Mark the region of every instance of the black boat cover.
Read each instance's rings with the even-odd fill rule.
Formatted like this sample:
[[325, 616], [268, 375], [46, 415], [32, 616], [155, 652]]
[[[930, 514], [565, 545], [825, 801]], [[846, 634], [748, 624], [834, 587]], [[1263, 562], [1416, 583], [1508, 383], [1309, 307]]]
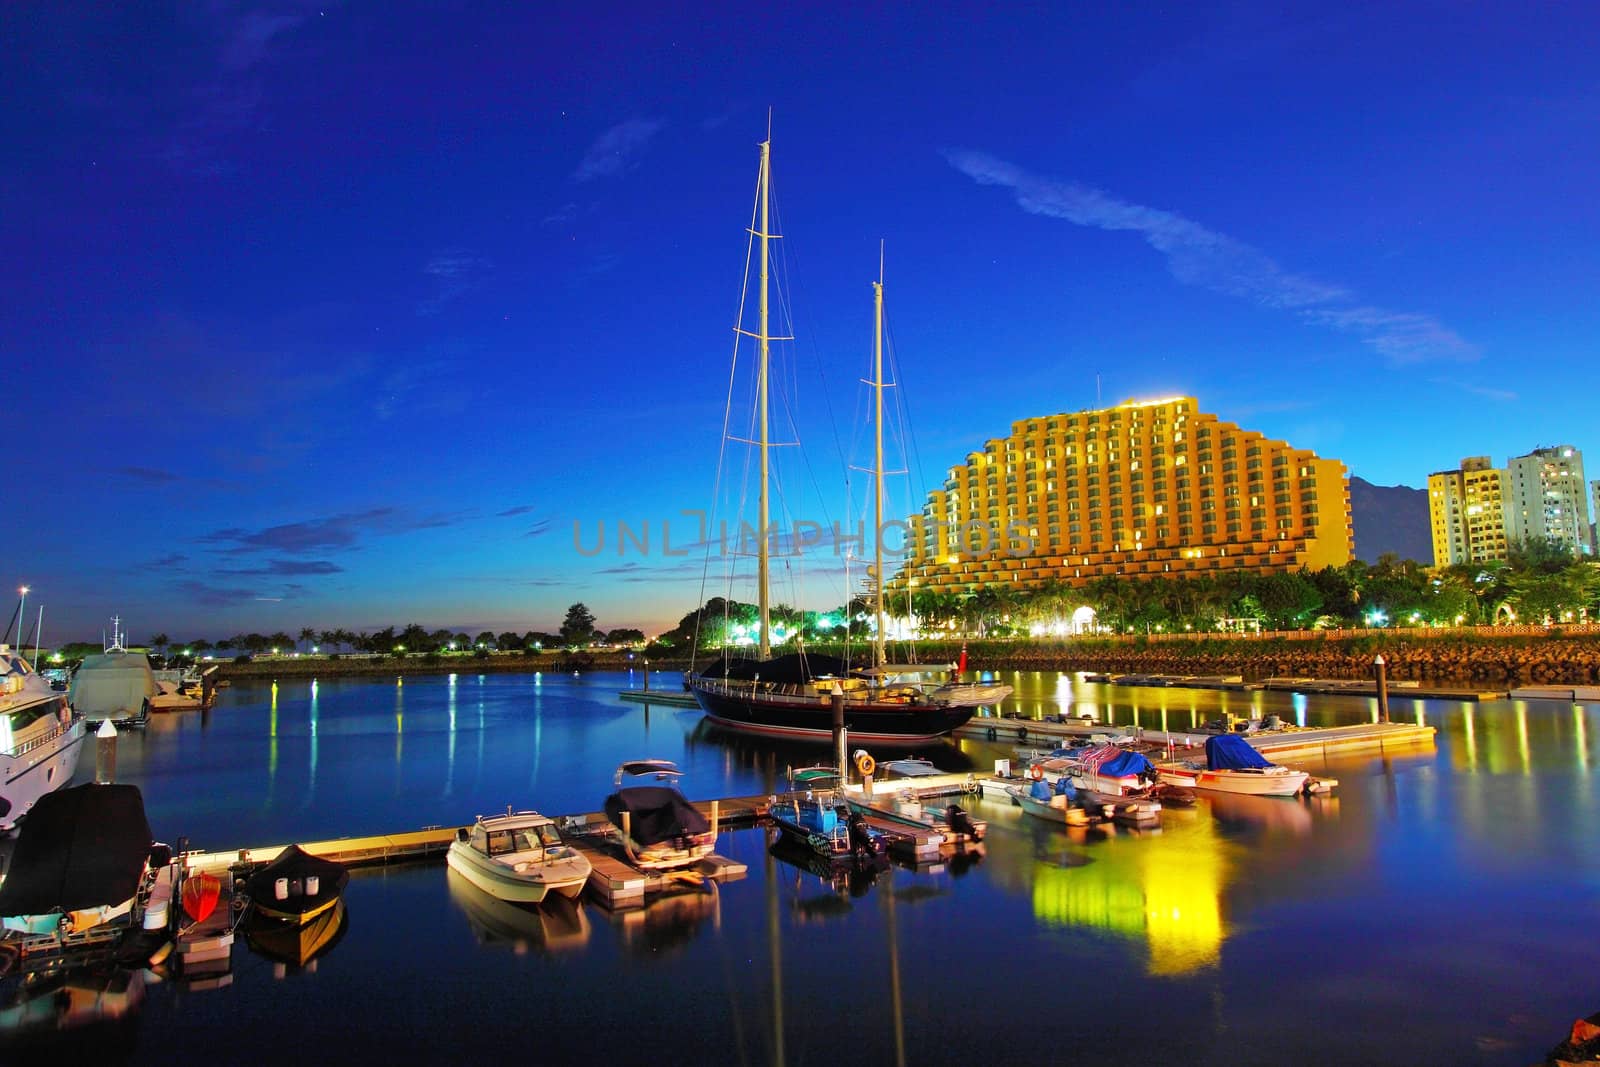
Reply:
[[0, 888], [0, 916], [38, 915], [120, 904], [135, 895], [154, 841], [140, 791], [135, 785], [90, 784], [51, 792], [41, 797], [23, 820], [8, 874]]
[[621, 789], [606, 798], [603, 808], [611, 822], [621, 828], [623, 811], [629, 813], [631, 821], [631, 838], [642, 847], [669, 841], [683, 834], [699, 834], [710, 830], [709, 821], [676, 790], [662, 786], [634, 786]]
[[[349, 875], [345, 865], [309, 854], [294, 843], [283, 849], [277, 858], [251, 875], [246, 884], [246, 890], [252, 900], [279, 911], [301, 913], [312, 910], [329, 899], [340, 895], [348, 883]], [[319, 880], [318, 893], [309, 895], [294, 892], [284, 901], [275, 898], [275, 883], [278, 878], [287, 878], [292, 886], [304, 887], [306, 876], [317, 876]]]
[[1271, 763], [1243, 738], [1236, 735], [1219, 735], [1208, 739], [1205, 746], [1208, 770], [1230, 770], [1271, 767]]
[[700, 676], [713, 678], [724, 677], [736, 680], [752, 680], [758, 677], [762, 680], [780, 684], [806, 684], [817, 678], [846, 677], [853, 670], [848, 661], [830, 656], [808, 653], [792, 653], [764, 661], [752, 659], [721, 659], [706, 668]]

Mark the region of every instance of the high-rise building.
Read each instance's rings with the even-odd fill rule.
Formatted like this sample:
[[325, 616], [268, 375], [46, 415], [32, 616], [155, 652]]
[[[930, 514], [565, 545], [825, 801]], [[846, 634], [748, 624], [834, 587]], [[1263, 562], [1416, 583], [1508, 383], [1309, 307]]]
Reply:
[[1044, 416], [1015, 422], [1009, 437], [992, 440], [957, 466], [912, 522], [911, 555], [889, 586], [896, 590], [970, 591], [995, 583], [1021, 589], [1056, 582], [1080, 586], [1097, 577], [1197, 576], [1235, 569], [1270, 572], [1343, 565], [1354, 552], [1345, 466], [1198, 411], [1192, 397], [1127, 402], [1108, 409]]
[[1591, 484], [1593, 502], [1591, 528], [1591, 543], [1592, 551], [1595, 555], [1600, 556], [1600, 480], [1594, 480]]
[[1437, 567], [1506, 559], [1507, 543], [1505, 504], [1509, 479], [1506, 471], [1494, 467], [1489, 456], [1463, 458], [1459, 469], [1432, 473], [1427, 478], [1434, 562]]
[[1513, 458], [1506, 465], [1509, 478], [1506, 512], [1507, 537], [1520, 542], [1555, 541], [1567, 546], [1576, 554], [1588, 554], [1591, 550], [1589, 534], [1589, 509], [1581, 453], [1569, 444], [1539, 448], [1526, 455]]

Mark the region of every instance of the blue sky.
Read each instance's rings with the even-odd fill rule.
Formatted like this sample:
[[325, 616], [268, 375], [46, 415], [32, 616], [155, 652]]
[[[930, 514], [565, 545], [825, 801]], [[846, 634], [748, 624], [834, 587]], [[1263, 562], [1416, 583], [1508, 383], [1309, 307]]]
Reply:
[[[9, 6], [0, 14], [5, 92], [0, 249], [9, 268], [0, 315], [14, 471], [3, 536], [6, 575], [46, 605], [46, 637], [93, 637], [113, 612], [176, 637], [304, 627], [554, 628], [568, 603], [585, 600], [604, 627], [668, 625], [700, 598], [700, 564], [659, 552], [659, 523], [711, 502], [759, 141], [772, 111], [775, 185], [794, 326], [795, 427], [805, 448], [793, 515], [839, 518], [870, 337], [870, 282], [884, 240], [890, 321], [915, 443], [904, 503], [1015, 419], [1140, 396], [1195, 394], [1206, 411], [1340, 459], [1369, 482], [1416, 485], [1469, 454], [1505, 457], [1563, 441], [1600, 456], [1595, 413], [1600, 277], [1600, 14], [1591, 5], [1050, 5], [1000, 12], [969, 5], [818, 6], [755, 14], [740, 5], [543, 10], [537, 5], [261, 4]], [[651, 554], [615, 552], [616, 521], [656, 528]], [[607, 551], [589, 557], [574, 549], [574, 522], [589, 545], [607, 522]], [[844, 588], [795, 595], [822, 608]]]

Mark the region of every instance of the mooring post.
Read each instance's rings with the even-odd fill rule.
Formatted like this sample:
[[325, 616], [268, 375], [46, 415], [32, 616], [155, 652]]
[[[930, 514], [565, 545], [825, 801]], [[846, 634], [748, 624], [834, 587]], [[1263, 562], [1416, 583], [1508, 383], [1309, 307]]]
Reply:
[[97, 741], [96, 766], [96, 782], [100, 784], [110, 784], [114, 782], [116, 770], [116, 757], [118, 734], [110, 719], [105, 719], [96, 734]]
[[847, 737], [844, 722], [844, 714], [845, 696], [840, 682], [834, 681], [832, 689], [831, 699], [833, 743], [841, 782], [847, 782], [849, 777], [849, 766], [846, 759], [847, 747]]
[[1374, 666], [1376, 673], [1376, 686], [1380, 721], [1386, 723], [1390, 722], [1386, 668], [1386, 661], [1382, 654], [1377, 654], [1374, 660]]
[[642, 687], [645, 692], [649, 692], [649, 663], [647, 657], [643, 661], [643, 682]]

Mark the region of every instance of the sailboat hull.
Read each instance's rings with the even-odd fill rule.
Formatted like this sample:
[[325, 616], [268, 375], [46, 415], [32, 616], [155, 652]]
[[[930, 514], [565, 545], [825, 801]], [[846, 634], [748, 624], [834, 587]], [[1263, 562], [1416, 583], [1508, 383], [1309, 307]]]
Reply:
[[[815, 698], [754, 697], [729, 687], [696, 684], [692, 692], [710, 720], [727, 729], [764, 736], [826, 743], [832, 739], [832, 710], [828, 703]], [[885, 704], [850, 702], [843, 713], [850, 741], [908, 745], [930, 742], [945, 737], [970, 720], [977, 710], [976, 706]]]

